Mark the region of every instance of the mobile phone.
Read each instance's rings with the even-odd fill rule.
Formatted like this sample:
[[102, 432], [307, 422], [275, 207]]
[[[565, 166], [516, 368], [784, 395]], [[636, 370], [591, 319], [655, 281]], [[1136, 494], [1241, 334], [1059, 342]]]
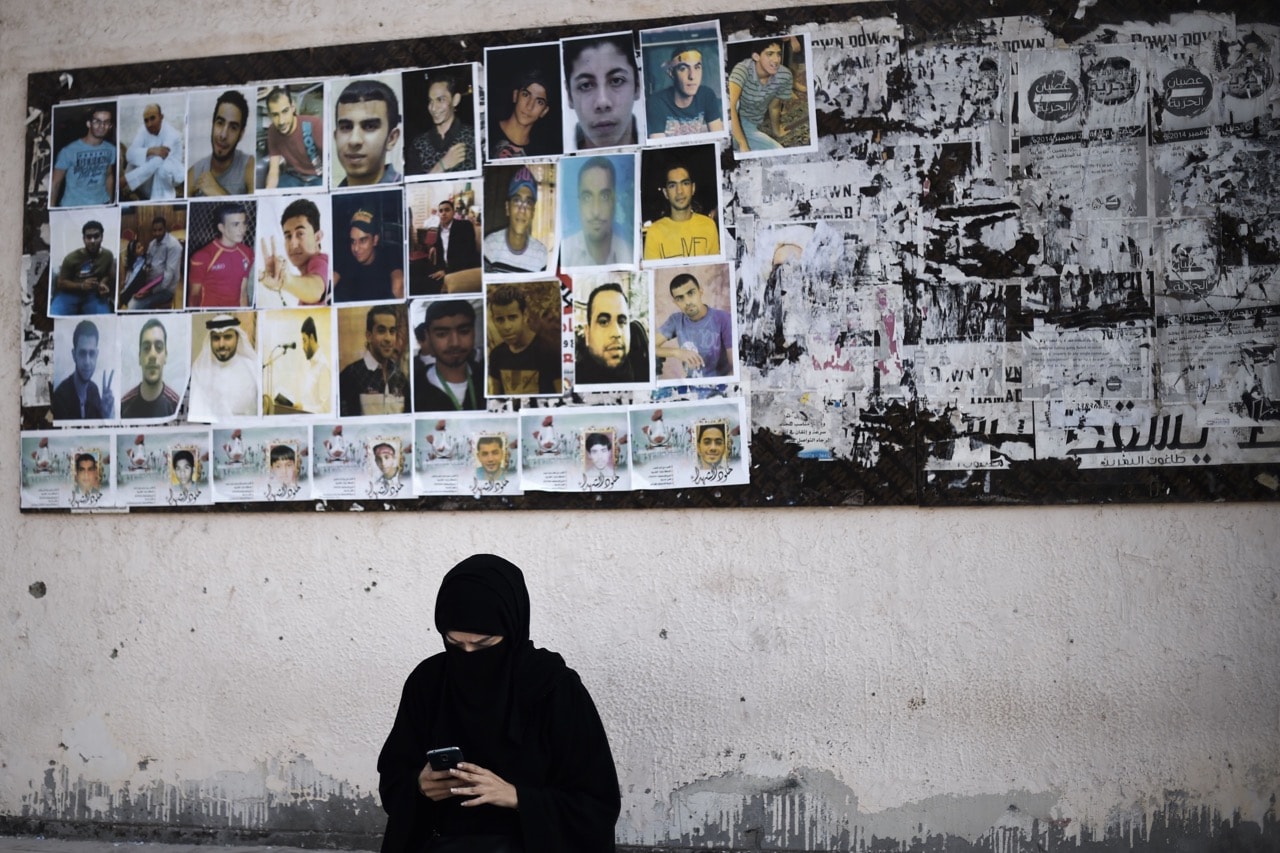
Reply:
[[462, 751], [458, 746], [430, 750], [425, 754], [432, 771], [444, 771], [454, 768], [464, 759]]

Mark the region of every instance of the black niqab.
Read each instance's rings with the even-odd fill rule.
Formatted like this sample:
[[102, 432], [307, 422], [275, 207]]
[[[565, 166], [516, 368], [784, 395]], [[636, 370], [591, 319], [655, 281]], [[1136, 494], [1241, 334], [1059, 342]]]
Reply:
[[503, 740], [508, 733], [517, 668], [533, 649], [529, 636], [529, 599], [522, 573], [514, 564], [496, 555], [478, 554], [465, 559], [447, 573], [437, 595], [434, 621], [442, 637], [449, 631], [502, 636], [504, 640], [490, 647], [468, 652], [446, 641], [445, 677], [441, 692], [441, 722], [448, 731], [440, 734], [456, 738], [446, 745], [461, 745], [467, 760], [489, 768], [500, 774], [505, 770]]

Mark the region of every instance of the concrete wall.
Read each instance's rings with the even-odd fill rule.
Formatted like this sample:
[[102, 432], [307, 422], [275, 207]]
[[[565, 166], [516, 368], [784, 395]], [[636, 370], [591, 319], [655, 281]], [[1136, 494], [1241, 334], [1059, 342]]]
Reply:
[[[0, 453], [0, 564], [0, 828], [130, 836], [181, 835], [368, 846], [381, 826], [374, 762], [406, 673], [440, 645], [429, 615], [440, 575], [472, 550], [496, 550], [524, 565], [533, 595], [535, 640], [563, 653], [594, 693], [613, 743], [625, 800], [617, 835], [623, 844], [758, 849], [1022, 849], [1155, 847], [1280, 849], [1274, 797], [1280, 786], [1280, 541], [1275, 505], [1023, 509], [409, 514], [24, 517], [18, 513], [16, 464]], [[18, 277], [25, 75], [32, 71], [471, 31], [496, 12], [471, 5], [367, 1], [356, 20], [350, 3], [304, 2], [198, 4], [0, 0], [0, 151], [0, 255], [4, 341], [0, 386], [15, 400], [19, 369]], [[614, 7], [584, 1], [537, 2], [503, 8], [501, 26], [512, 28], [689, 11], [671, 0]], [[0, 425], [1, 444], [17, 452], [16, 417]]]

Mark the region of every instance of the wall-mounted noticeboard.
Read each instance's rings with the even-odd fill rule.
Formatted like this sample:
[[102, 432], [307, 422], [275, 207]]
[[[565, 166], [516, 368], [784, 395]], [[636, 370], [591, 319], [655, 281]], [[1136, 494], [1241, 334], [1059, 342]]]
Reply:
[[830, 6], [479, 34], [35, 74], [29, 78], [23, 271], [22, 508], [26, 510], [448, 509], [884, 505], [1275, 500], [1280, 481], [1280, 169], [1280, 15], [1264, 3], [1159, 9], [1104, 1], [1093, 6], [985, 4], [979, 12], [902, 3]]

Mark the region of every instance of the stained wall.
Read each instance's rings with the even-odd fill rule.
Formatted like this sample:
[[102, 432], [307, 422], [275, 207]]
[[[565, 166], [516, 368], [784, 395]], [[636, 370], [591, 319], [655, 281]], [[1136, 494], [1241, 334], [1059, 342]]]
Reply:
[[[535, 640], [564, 654], [593, 692], [611, 736], [623, 789], [622, 844], [800, 850], [892, 845], [1006, 850], [1070, 844], [1108, 850], [1162, 843], [1280, 846], [1273, 796], [1280, 787], [1280, 545], [1273, 505], [1011, 509], [281, 514], [69, 517], [19, 515], [15, 464], [0, 457], [0, 540], [9, 544], [0, 585], [0, 829], [138, 835], [168, 832], [370, 848], [381, 825], [373, 763], [407, 671], [439, 646], [429, 614], [439, 576], [456, 560], [476, 550], [498, 551], [524, 565], [533, 595]], [[0, 245], [4, 340], [0, 385], [15, 395], [21, 370], [18, 313], [25, 74], [36, 71], [472, 31], [478, 26], [475, 6], [306, 2], [209, 6], [2, 1], [0, 21], [0, 146], [15, 155], [0, 162]], [[503, 7], [500, 27], [521, 28], [620, 17], [624, 13], [577, 0]], [[689, 11], [667, 0], [629, 5], [628, 19]], [[0, 426], [7, 447], [18, 448], [16, 416]]]

